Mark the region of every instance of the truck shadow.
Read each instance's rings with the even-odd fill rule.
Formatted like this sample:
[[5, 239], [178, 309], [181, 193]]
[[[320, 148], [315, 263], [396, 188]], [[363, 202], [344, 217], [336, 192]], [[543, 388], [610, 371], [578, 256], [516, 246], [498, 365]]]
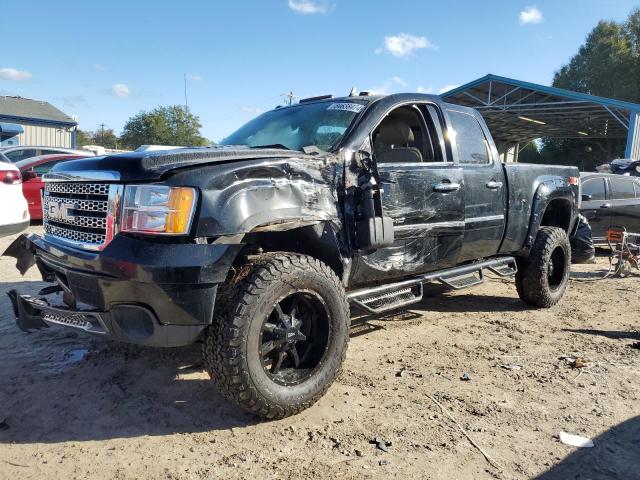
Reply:
[[[16, 327], [8, 297], [2, 293], [16, 287], [23, 293], [36, 295], [44, 282], [0, 282], [0, 351], [4, 352], [0, 376], [0, 443], [50, 443], [201, 432], [212, 432], [255, 424], [262, 420], [243, 411], [220, 396], [201, 364], [200, 346], [170, 349], [158, 349], [127, 345], [55, 327], [26, 334]], [[415, 321], [421, 319], [424, 311], [486, 311], [498, 309], [508, 311], [521, 308], [515, 299], [474, 295], [461, 296], [452, 303], [442, 287], [429, 288], [423, 301], [407, 310], [377, 316], [353, 315], [352, 338], [384, 328], [384, 323], [371, 320], [398, 321]]]
[[636, 416], [615, 426], [593, 439], [595, 446], [591, 448], [577, 449], [558, 464], [536, 478], [538, 480], [560, 480], [581, 479], [602, 480], [628, 480], [640, 478], [640, 427], [640, 416]]
[[623, 339], [640, 340], [640, 332], [628, 331], [630, 332], [620, 331], [613, 331], [590, 329], [563, 329], [563, 331], [582, 334], [600, 336], [605, 337], [611, 339]]
[[26, 334], [15, 326], [9, 300], [3, 292], [12, 288], [19, 288], [21, 292], [36, 294], [43, 282], [0, 283], [0, 349], [3, 359], [0, 376], [0, 444], [41, 442], [49, 443], [200, 432], [212, 432], [259, 423], [259, 419], [241, 410], [220, 396], [200, 363], [200, 344], [186, 348], [156, 349], [122, 344], [55, 327]]
[[438, 284], [427, 284], [424, 288], [424, 297], [420, 302], [409, 306], [405, 309], [400, 308], [380, 314], [370, 314], [352, 307], [351, 330], [350, 337], [354, 338], [385, 329], [384, 323], [391, 322], [403, 322], [420, 320], [426, 312], [467, 313], [494, 312], [514, 312], [527, 310], [527, 306], [518, 298], [476, 294], [468, 292], [456, 296], [455, 301], [451, 298], [453, 293], [448, 287]]

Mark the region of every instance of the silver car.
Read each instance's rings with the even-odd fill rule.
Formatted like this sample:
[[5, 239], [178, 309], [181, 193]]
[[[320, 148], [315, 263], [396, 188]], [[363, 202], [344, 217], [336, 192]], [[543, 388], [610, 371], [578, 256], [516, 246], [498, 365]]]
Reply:
[[4, 154], [13, 163], [37, 156], [55, 154], [67, 154], [89, 156], [94, 155], [94, 152], [87, 150], [74, 149], [61, 147], [37, 146], [29, 146], [24, 145], [20, 146], [13, 146], [0, 148], [0, 153]]

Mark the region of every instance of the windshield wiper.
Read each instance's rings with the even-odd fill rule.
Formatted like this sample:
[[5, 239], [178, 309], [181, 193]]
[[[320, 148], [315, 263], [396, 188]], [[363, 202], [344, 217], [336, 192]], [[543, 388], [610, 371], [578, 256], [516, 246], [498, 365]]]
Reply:
[[261, 148], [271, 148], [280, 149], [291, 150], [291, 149], [282, 144], [277, 143], [275, 144], [261, 145], [251, 146], [250, 148], [254, 149]]

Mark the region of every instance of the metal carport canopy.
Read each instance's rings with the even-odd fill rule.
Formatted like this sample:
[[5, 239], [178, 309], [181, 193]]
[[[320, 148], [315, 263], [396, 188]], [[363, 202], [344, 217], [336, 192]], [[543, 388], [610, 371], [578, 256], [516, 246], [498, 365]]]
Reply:
[[508, 78], [489, 74], [481, 78], [442, 94], [442, 98], [447, 102], [476, 108], [483, 116], [496, 142], [503, 145], [525, 143], [537, 138], [580, 138], [585, 139], [612, 138], [627, 139], [626, 158], [640, 159], [640, 104], [636, 104]]

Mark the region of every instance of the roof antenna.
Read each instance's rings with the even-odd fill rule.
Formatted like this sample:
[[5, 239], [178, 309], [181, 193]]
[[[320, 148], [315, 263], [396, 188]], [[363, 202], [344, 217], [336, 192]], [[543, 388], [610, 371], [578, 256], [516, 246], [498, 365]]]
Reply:
[[355, 85], [354, 85], [351, 90], [348, 96], [350, 97], [357, 96], [357, 89]]

